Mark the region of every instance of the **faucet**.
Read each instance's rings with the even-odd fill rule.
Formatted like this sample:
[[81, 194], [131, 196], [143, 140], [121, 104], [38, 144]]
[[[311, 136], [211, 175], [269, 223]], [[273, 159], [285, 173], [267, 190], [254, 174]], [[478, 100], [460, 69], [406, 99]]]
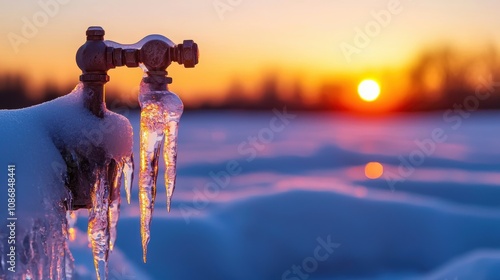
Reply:
[[104, 41], [105, 32], [103, 28], [98, 26], [93, 26], [88, 28], [86, 32], [87, 40], [78, 50], [76, 56], [76, 61], [78, 66], [82, 71], [80, 78], [84, 88], [90, 89], [85, 97], [85, 106], [95, 115], [102, 118], [105, 107], [104, 100], [104, 85], [109, 81], [108, 70], [122, 66], [126, 66], [130, 68], [137, 67], [142, 64], [147, 70], [147, 77], [143, 77], [143, 82], [149, 86], [153, 90], [165, 90], [167, 84], [172, 83], [172, 79], [168, 77], [166, 69], [172, 62], [176, 62], [182, 65], [186, 68], [192, 68], [197, 65], [199, 56], [198, 45], [191, 40], [184, 40], [182, 44], [175, 45], [166, 37], [159, 35], [150, 35], [127, 48], [115, 47], [121, 45], [111, 41]]
[[[125, 66], [130, 68], [141, 67], [145, 72], [141, 82], [141, 86], [146, 86], [149, 91], [166, 91], [168, 84], [172, 83], [172, 78], [168, 77], [167, 67], [175, 62], [187, 68], [192, 68], [198, 64], [199, 54], [198, 45], [191, 40], [185, 40], [180, 44], [175, 44], [167, 38], [161, 35], [150, 35], [145, 37], [137, 43], [129, 45], [124, 45], [111, 41], [104, 41], [105, 30], [98, 26], [90, 26], [86, 32], [86, 41], [78, 50], [76, 56], [77, 65], [82, 71], [80, 78], [83, 93], [83, 106], [98, 118], [104, 118], [106, 109], [105, 100], [105, 84], [109, 81], [108, 70], [118, 67]], [[82, 208], [91, 209], [91, 190], [88, 186], [92, 179], [92, 168], [82, 170], [81, 166], [88, 166], [94, 164], [98, 165], [106, 161], [105, 153], [100, 147], [93, 147], [95, 150], [93, 159], [76, 158], [62, 154], [68, 168], [66, 180], [72, 195], [72, 202], [66, 207], [70, 210], [77, 210]]]

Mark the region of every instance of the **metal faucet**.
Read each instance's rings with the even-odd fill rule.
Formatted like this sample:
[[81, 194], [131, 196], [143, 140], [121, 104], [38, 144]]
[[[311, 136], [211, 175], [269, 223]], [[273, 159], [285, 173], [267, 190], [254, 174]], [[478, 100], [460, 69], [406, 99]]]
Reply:
[[[187, 68], [192, 68], [197, 65], [199, 56], [198, 45], [191, 40], [184, 40], [182, 44], [176, 45], [167, 38], [161, 35], [149, 35], [133, 45], [123, 45], [110, 41], [104, 41], [105, 30], [97, 25], [88, 28], [86, 32], [87, 40], [78, 50], [76, 56], [77, 65], [82, 71], [80, 78], [83, 88], [84, 106], [94, 115], [102, 119], [106, 113], [105, 96], [105, 84], [109, 81], [108, 70], [125, 65], [130, 68], [141, 66], [146, 74], [142, 79], [142, 84], [152, 91], [164, 91], [172, 81], [165, 69], [173, 62], [177, 62]], [[67, 205], [68, 210], [75, 210], [83, 208], [91, 209], [91, 191], [88, 186], [93, 179], [92, 166], [99, 166], [105, 162], [106, 153], [99, 147], [93, 147], [92, 158], [71, 157], [66, 149], [61, 152], [68, 168], [66, 181], [72, 195], [72, 202]]]
[[105, 107], [104, 101], [105, 97], [104, 85], [110, 80], [107, 71], [116, 67], [125, 66], [131, 68], [140, 66], [142, 64], [147, 70], [147, 77], [143, 77], [143, 82], [150, 86], [152, 90], [165, 90], [167, 85], [171, 83], [172, 79], [168, 77], [166, 69], [172, 62], [176, 62], [182, 65], [186, 68], [193, 68], [198, 62], [199, 54], [198, 45], [191, 40], [184, 40], [182, 44], [175, 45], [166, 37], [159, 35], [151, 35], [144, 38], [137, 45], [141, 48], [127, 48], [113, 47], [117, 43], [104, 41], [105, 32], [103, 28], [98, 26], [93, 26], [88, 28], [86, 32], [87, 40], [85, 44], [80, 47], [76, 55], [76, 60], [78, 67], [83, 71], [80, 80], [83, 84], [84, 88], [88, 88], [84, 103], [86, 107], [95, 115], [102, 118]]

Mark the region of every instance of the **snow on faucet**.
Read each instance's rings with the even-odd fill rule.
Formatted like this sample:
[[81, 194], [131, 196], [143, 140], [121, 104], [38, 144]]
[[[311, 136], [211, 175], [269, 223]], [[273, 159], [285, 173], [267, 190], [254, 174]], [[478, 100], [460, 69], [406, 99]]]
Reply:
[[[126, 196], [129, 203], [133, 178], [132, 129], [130, 122], [124, 117], [107, 110], [104, 100], [104, 85], [109, 81], [108, 70], [119, 66], [140, 67], [145, 71], [139, 94], [141, 109], [141, 141], [139, 187], [142, 244], [145, 262], [150, 233], [149, 229], [155, 200], [158, 162], [160, 149], [164, 144], [164, 156], [166, 167], [165, 182], [167, 190], [167, 206], [169, 211], [172, 195], [175, 187], [178, 125], [183, 108], [181, 100], [166, 88], [172, 80], [167, 75], [166, 69], [173, 61], [192, 69], [198, 62], [198, 47], [193, 41], [187, 40], [182, 44], [176, 45], [162, 35], [150, 35], [133, 45], [124, 45], [104, 40], [104, 30], [100, 27], [88, 27], [86, 43], [77, 52], [76, 61], [82, 72], [79, 85], [69, 94], [49, 102], [21, 110], [0, 110], [0, 127], [12, 136], [0, 140], [1, 164], [8, 167], [15, 163], [8, 160], [18, 160], [17, 178], [23, 187], [18, 193], [18, 205], [23, 205], [18, 211], [16, 246], [18, 259], [15, 275], [23, 279], [71, 279], [73, 274], [73, 259], [67, 245], [68, 227], [66, 212], [84, 208], [89, 210], [88, 234], [92, 249], [97, 279], [107, 279], [107, 259], [117, 237], [116, 226], [119, 218], [121, 181], [124, 176]], [[8, 274], [5, 255], [0, 258], [0, 278], [4, 279]], [[0, 247], [2, 253], [8, 244], [8, 235], [0, 231]], [[7, 201], [7, 194], [0, 193], [0, 199]], [[3, 222], [10, 218], [1, 216]]]
[[[2, 269], [0, 273], [0, 279], [12, 279], [1, 275], [17, 275], [16, 279], [71, 279], [73, 262], [66, 242], [67, 232], [66, 211], [87, 208], [91, 209], [89, 222], [94, 230], [90, 233], [94, 239], [100, 238], [105, 242], [109, 229], [106, 222], [109, 212], [114, 210], [107, 206], [117, 199], [112, 189], [116, 187], [122, 165], [132, 154], [132, 128], [129, 121], [124, 117], [104, 109], [101, 118], [94, 115], [84, 106], [85, 96], [88, 92], [81, 83], [70, 94], [49, 102], [21, 110], [0, 110], [0, 127], [11, 136], [1, 139], [0, 152], [2, 166], [13, 165], [16, 169], [16, 241], [17, 266], [15, 272]], [[107, 245], [103, 244], [96, 252], [98, 259], [104, 261], [107, 256]], [[6, 192], [0, 192], [1, 201], [7, 201]], [[2, 235], [2, 245], [7, 246], [4, 239]], [[1, 217], [4, 222], [8, 217]], [[1, 211], [2, 215], [7, 212]]]

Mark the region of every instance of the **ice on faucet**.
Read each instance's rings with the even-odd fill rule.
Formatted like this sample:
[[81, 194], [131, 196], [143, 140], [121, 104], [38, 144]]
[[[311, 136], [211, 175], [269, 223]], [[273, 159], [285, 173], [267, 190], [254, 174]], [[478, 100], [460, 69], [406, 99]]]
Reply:
[[146, 262], [147, 248], [150, 238], [150, 227], [156, 194], [156, 188], [158, 172], [158, 163], [160, 155], [160, 149], [164, 144], [164, 157], [166, 168], [165, 177], [165, 181], [167, 197], [167, 207], [170, 211], [170, 203], [174, 191], [176, 175], [177, 142], [178, 124], [183, 111], [183, 104], [179, 97], [173, 93], [167, 90], [163, 91], [150, 91], [148, 86], [143, 83], [140, 88], [139, 97], [139, 101], [141, 106], [140, 151], [139, 199], [141, 216], [141, 234], [143, 250], [143, 256], [144, 262]]
[[[91, 208], [89, 218], [89, 232], [93, 245], [93, 252], [101, 279], [106, 279], [106, 258], [114, 239], [113, 233], [119, 211], [118, 183], [121, 166], [127, 166], [126, 176], [128, 186], [131, 181], [132, 128], [129, 121], [124, 117], [106, 110], [103, 118], [96, 117], [83, 106], [84, 88], [79, 84], [70, 94], [36, 106], [18, 110], [0, 110], [0, 128], [11, 137], [0, 138], [0, 166], [16, 165], [16, 176], [23, 183], [16, 190], [17, 207], [15, 212], [16, 222], [16, 250], [20, 259], [17, 263], [15, 274], [8, 272], [4, 253], [0, 258], [0, 279], [6, 279], [8, 273], [18, 279], [72, 279], [74, 270], [73, 259], [68, 247], [68, 238], [76, 218], [73, 211], [67, 218], [67, 211], [78, 197], [72, 196], [69, 187], [78, 191], [93, 188]], [[0, 248], [3, 253], [8, 236], [0, 230]], [[68, 170], [78, 171], [78, 178], [73, 182], [68, 182]], [[0, 201], [7, 201], [7, 192], [0, 192]], [[7, 221], [6, 211], [0, 211], [0, 219]]]
[[107, 263], [109, 251], [110, 235], [110, 224], [108, 215], [110, 196], [110, 187], [107, 175], [107, 169], [97, 169], [95, 176], [96, 176], [92, 192], [92, 206], [89, 210], [89, 214], [88, 233], [90, 237], [93, 255], [94, 257], [94, 263], [99, 280], [107, 278]]
[[[72, 257], [68, 249], [68, 239], [74, 239], [76, 217], [73, 212], [67, 216], [65, 212], [83, 208], [89, 209], [88, 236], [92, 249], [97, 280], [107, 279], [109, 253], [115, 246], [121, 201], [120, 190], [123, 178], [127, 201], [130, 205], [134, 166], [132, 152], [132, 127], [127, 119], [106, 109], [104, 101], [104, 85], [108, 80], [107, 71], [120, 66], [134, 67], [141, 66], [147, 73], [141, 85], [140, 96], [141, 114], [139, 195], [141, 232], [144, 262], [146, 260], [147, 248], [150, 238], [150, 226], [156, 195], [158, 164], [162, 147], [165, 166], [166, 205], [169, 212], [175, 187], [178, 125], [183, 109], [182, 101], [165, 87], [170, 81], [165, 70], [173, 61], [192, 69], [198, 62], [198, 46], [190, 39], [178, 45], [161, 35], [150, 35], [133, 45], [123, 45], [110, 41], [104, 41], [104, 29], [93, 25], [86, 32], [87, 40], [77, 51], [77, 65], [82, 70], [81, 83], [70, 94], [49, 102], [21, 110], [0, 111], [0, 127], [9, 137], [0, 138], [0, 165], [7, 166], [14, 161], [20, 165], [29, 179], [20, 191], [20, 204], [29, 205], [20, 211], [17, 240], [23, 260], [15, 277], [26, 279], [71, 279], [74, 270]], [[0, 280], [5, 278], [5, 255], [0, 257]], [[7, 236], [0, 231], [0, 248], [3, 252]], [[0, 193], [0, 200], [6, 201], [5, 193]]]
[[134, 175], [134, 168], [133, 155], [129, 156], [131, 157], [125, 157], [123, 161], [123, 172], [125, 188], [126, 193], [127, 203], [130, 204], [131, 196], [131, 192]]

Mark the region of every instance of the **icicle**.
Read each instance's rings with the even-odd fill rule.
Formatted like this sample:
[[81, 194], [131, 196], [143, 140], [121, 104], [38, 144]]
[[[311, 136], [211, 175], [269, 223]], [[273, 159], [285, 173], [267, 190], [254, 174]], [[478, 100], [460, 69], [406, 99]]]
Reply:
[[143, 254], [143, 259], [146, 263], [147, 248], [150, 238], [150, 226], [156, 194], [156, 183], [158, 171], [158, 163], [160, 148], [163, 143], [164, 139], [163, 131], [151, 131], [143, 121], [144, 119], [142, 116], [148, 113], [144, 110], [141, 114], [141, 164], [139, 187], [139, 198], [141, 217], [140, 217]]
[[177, 139], [178, 123], [183, 110], [183, 105], [178, 96], [171, 92], [167, 91], [149, 91], [149, 87], [142, 82], [139, 97], [141, 108], [140, 172], [139, 187], [139, 197], [141, 216], [141, 234], [143, 250], [143, 256], [144, 262], [146, 262], [147, 248], [150, 238], [150, 226], [156, 194], [156, 185], [158, 173], [158, 162], [161, 147], [165, 141], [164, 156], [166, 167], [165, 181], [167, 196], [167, 207], [170, 211], [170, 204], [175, 185], [176, 169]]
[[88, 234], [90, 235], [92, 250], [94, 258], [94, 263], [98, 280], [103, 280], [107, 279], [107, 263], [109, 251], [109, 221], [108, 214], [110, 193], [109, 192], [109, 184], [107, 178], [107, 168], [96, 168], [95, 173], [96, 178], [92, 192], [92, 206], [89, 212]]
[[[68, 231], [69, 225], [74, 226], [75, 219], [73, 214], [66, 211], [66, 203], [62, 202], [55, 204], [48, 198], [44, 196], [46, 200], [44, 201], [46, 213], [43, 218], [36, 218], [31, 220], [31, 224], [23, 233], [19, 232], [21, 242], [18, 244], [20, 265], [13, 279], [38, 279], [71, 280], [73, 274], [72, 270], [68, 272], [68, 266], [72, 266], [74, 261], [67, 246]], [[3, 275], [0, 274], [0, 279], [4, 279]], [[66, 214], [68, 219], [64, 219]]]
[[[123, 173], [123, 164], [124, 163], [120, 162], [115, 164], [114, 169], [112, 172], [112, 179], [113, 181], [110, 200], [111, 200], [108, 212], [110, 227], [109, 225], [110, 231], [110, 242], [109, 246], [111, 251], [113, 250], [116, 239], [117, 233], [116, 228], [119, 217], [120, 206], [121, 202], [120, 190], [122, 177]], [[110, 168], [114, 168], [111, 165]]]
[[37, 261], [36, 266], [34, 270], [36, 279], [42, 279], [46, 278], [46, 257], [44, 253], [44, 243], [43, 243], [45, 232], [43, 227], [39, 221], [35, 221], [33, 227], [32, 233], [33, 237], [31, 241], [31, 246], [33, 249], [35, 256], [41, 256]]
[[175, 189], [176, 175], [177, 148], [177, 144], [178, 124], [179, 120], [168, 121], [168, 129], [164, 147], [164, 159], [166, 167], [165, 176], [165, 183], [167, 198], [167, 209], [170, 213], [171, 204], [171, 200]]
[[54, 250], [56, 267], [55, 271], [57, 276], [53, 279], [64, 279], [65, 273], [66, 275], [65, 266], [65, 255], [66, 253], [64, 249], [63, 244], [67, 241], [65, 240], [62, 242], [64, 243], [54, 242]]
[[131, 192], [133, 181], [134, 170], [134, 166], [133, 153], [130, 157], [126, 157], [122, 162], [123, 166], [123, 170], [125, 189], [128, 204], [130, 204]]
[[98, 280], [102, 280], [107, 279], [108, 265], [107, 261], [110, 249], [114, 248], [114, 243], [116, 239], [116, 225], [119, 217], [120, 199], [120, 189], [123, 167], [122, 161], [118, 163], [114, 160], [110, 160], [103, 166], [95, 167], [94, 172], [95, 180], [92, 192], [91, 191], [92, 206], [89, 212], [89, 219], [88, 232], [94, 259], [94, 263]]
[[[68, 224], [66, 218], [66, 206], [62, 202], [58, 204], [51, 204], [50, 212], [46, 216], [48, 220], [41, 220], [42, 227], [46, 232], [40, 237], [44, 242], [44, 247], [43, 251], [48, 255], [48, 260], [46, 264], [50, 267], [48, 269], [49, 279], [65, 279], [65, 268], [64, 261], [67, 252], [63, 249], [67, 246], [68, 228]], [[26, 238], [27, 243], [25, 246], [30, 252], [32, 251], [30, 239], [34, 239], [35, 237], [33, 233], [27, 240]], [[33, 247], [33, 252], [35, 251]]]
[[112, 201], [109, 208], [110, 231], [110, 238], [109, 242], [110, 250], [113, 251], [115, 242], [116, 240], [117, 233], [116, 226], [119, 218], [120, 204], [120, 199], [119, 199]]
[[[51, 240], [46, 244], [50, 247], [48, 249], [49, 255], [49, 277], [50, 279], [54, 279], [56, 265], [55, 262], [54, 253], [55, 255], [54, 248], [54, 242], [55, 241]], [[50, 239], [52, 239], [51, 237]]]

